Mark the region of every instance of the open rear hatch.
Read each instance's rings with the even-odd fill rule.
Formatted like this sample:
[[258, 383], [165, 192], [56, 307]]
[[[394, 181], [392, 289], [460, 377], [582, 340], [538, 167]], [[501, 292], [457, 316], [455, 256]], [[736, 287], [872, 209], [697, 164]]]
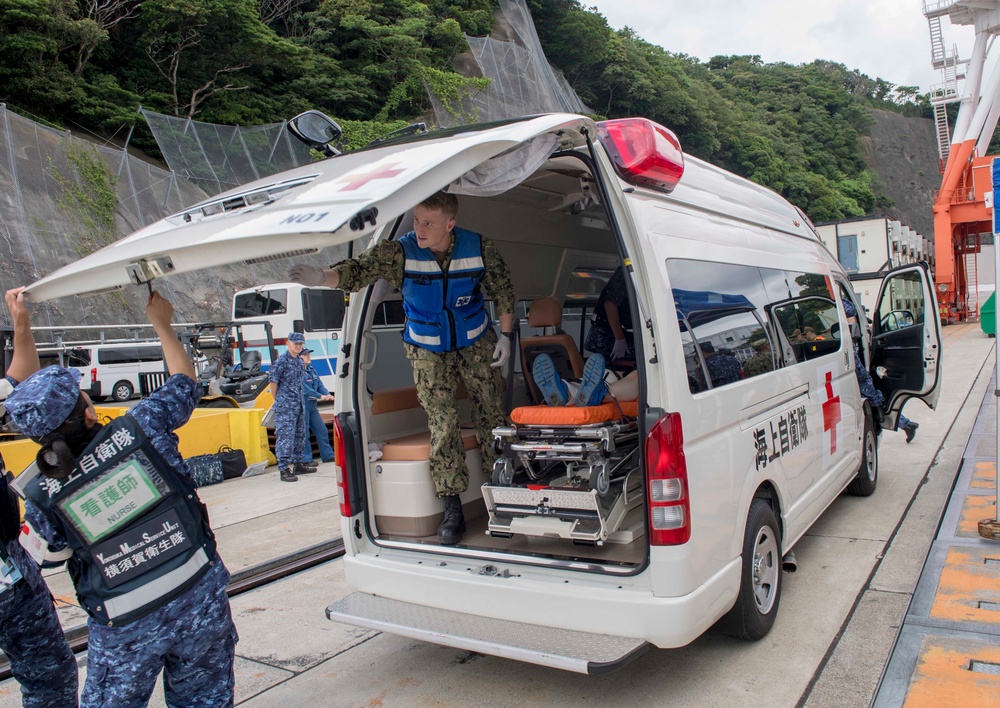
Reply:
[[[490, 126], [448, 131], [442, 138], [431, 134], [331, 158], [232, 190], [162, 220], [58, 270], [31, 285], [26, 293], [35, 301], [120, 289], [130, 283], [140, 285], [157, 277], [238, 263], [250, 264], [317, 253], [320, 249], [353, 241], [390, 222], [427, 197], [469, 173], [470, 189], [499, 189], [516, 182], [523, 160], [513, 160], [503, 154], [541, 136], [553, 136], [549, 145], [570, 148], [585, 142], [584, 132], [594, 133], [596, 127], [588, 118], [566, 114], [553, 114]], [[483, 164], [499, 156], [494, 170]]]

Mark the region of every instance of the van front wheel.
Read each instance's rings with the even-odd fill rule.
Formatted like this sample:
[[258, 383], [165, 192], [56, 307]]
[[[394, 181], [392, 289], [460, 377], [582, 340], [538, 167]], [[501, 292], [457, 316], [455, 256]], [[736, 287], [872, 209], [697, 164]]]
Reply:
[[746, 524], [742, 556], [742, 564], [740, 592], [735, 605], [720, 622], [719, 628], [734, 636], [753, 641], [759, 640], [769, 632], [775, 621], [780, 601], [782, 563], [780, 539], [777, 520], [770, 505], [762, 499], [753, 499]]
[[116, 383], [112, 389], [112, 399], [117, 402], [123, 402], [131, 399], [134, 391], [132, 385], [126, 381], [120, 381]]
[[847, 490], [850, 495], [867, 497], [873, 494], [876, 488], [878, 479], [878, 440], [871, 417], [866, 414], [863, 438], [862, 461], [856, 477], [849, 483]]

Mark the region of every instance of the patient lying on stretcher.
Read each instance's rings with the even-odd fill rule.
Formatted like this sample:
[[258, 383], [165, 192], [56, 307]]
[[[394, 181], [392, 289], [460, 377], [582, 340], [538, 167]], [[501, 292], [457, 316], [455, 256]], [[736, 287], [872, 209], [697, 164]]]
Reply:
[[597, 406], [607, 402], [634, 401], [638, 399], [638, 376], [635, 370], [623, 378], [610, 383], [605, 383], [605, 358], [599, 354], [594, 354], [586, 361], [580, 382], [565, 381], [559, 375], [549, 354], [541, 353], [535, 359], [532, 366], [532, 376], [546, 403], [550, 406]]

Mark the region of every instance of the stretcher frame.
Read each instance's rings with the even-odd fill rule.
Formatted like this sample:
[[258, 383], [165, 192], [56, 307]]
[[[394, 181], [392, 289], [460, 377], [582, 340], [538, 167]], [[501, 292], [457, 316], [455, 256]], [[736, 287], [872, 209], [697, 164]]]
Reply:
[[623, 419], [580, 425], [510, 425], [494, 429], [494, 448], [497, 454], [491, 481], [482, 487], [489, 516], [487, 533], [498, 538], [516, 535], [558, 537], [580, 543], [602, 545], [620, 528], [630, 510], [641, 504], [641, 482], [639, 470], [639, 433], [636, 419]]

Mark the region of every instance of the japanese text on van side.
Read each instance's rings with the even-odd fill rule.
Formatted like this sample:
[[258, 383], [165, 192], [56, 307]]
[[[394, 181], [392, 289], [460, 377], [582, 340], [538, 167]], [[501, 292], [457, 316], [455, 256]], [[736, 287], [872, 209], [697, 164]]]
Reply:
[[769, 421], [766, 427], [761, 427], [754, 430], [753, 437], [756, 450], [756, 470], [766, 468], [767, 464], [786, 454], [806, 440], [808, 436], [807, 413], [804, 405], [785, 413], [775, 421]]

